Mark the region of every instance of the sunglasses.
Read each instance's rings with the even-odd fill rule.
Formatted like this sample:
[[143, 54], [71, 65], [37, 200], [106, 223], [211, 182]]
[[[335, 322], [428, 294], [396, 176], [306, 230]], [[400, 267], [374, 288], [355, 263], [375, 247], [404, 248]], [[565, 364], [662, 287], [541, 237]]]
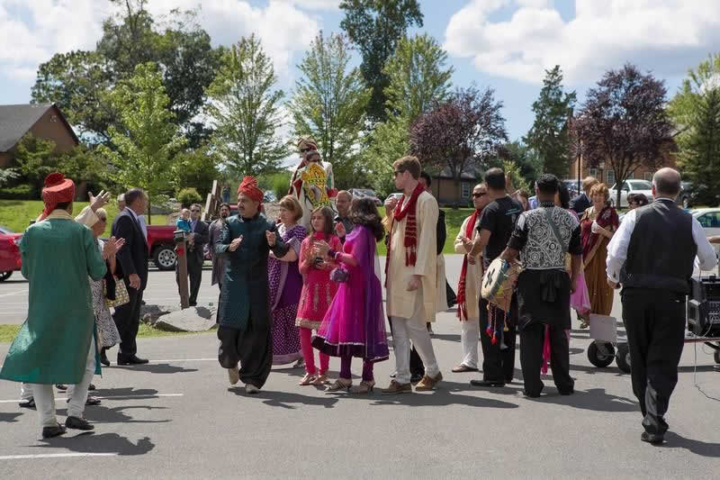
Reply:
[[484, 192], [482, 193], [474, 193], [472, 194], [473, 198], [479, 198], [484, 196], [488, 193]]

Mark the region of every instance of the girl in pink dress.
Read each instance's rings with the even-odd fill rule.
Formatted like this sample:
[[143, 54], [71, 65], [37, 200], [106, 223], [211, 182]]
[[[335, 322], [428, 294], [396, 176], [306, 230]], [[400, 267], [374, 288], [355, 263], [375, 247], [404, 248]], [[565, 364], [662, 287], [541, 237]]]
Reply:
[[330, 280], [330, 272], [338, 265], [333, 261], [326, 260], [317, 253], [316, 243], [325, 242], [334, 250], [342, 250], [340, 239], [333, 233], [333, 211], [328, 207], [319, 207], [312, 212], [311, 223], [312, 233], [303, 241], [300, 254], [300, 272], [304, 279], [296, 323], [299, 328], [301, 348], [305, 363], [306, 374], [300, 382], [300, 385], [321, 385], [327, 382], [327, 373], [329, 366], [329, 356], [324, 353], [320, 353], [320, 366], [319, 371], [315, 368], [314, 354], [311, 342], [312, 338], [312, 330], [318, 329], [336, 293], [338, 287], [337, 283]]

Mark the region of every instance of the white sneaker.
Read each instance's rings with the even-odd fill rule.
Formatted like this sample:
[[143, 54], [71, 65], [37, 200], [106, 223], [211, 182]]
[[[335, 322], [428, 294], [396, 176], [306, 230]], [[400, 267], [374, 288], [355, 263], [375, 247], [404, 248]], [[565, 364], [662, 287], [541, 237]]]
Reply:
[[228, 377], [231, 385], [236, 385], [239, 381], [240, 380], [239, 371], [237, 368], [229, 368], [227, 369], [228, 373]]
[[260, 389], [255, 386], [251, 384], [247, 384], [246, 383], [245, 388], [246, 393], [251, 395], [258, 394], [260, 391]]

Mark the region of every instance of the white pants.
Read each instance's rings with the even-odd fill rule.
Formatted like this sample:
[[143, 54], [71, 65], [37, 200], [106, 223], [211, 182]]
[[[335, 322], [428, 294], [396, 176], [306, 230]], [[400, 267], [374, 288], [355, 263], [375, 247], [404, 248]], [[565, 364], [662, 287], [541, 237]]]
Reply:
[[391, 317], [396, 364], [396, 381], [401, 384], [409, 384], [411, 379], [410, 366], [410, 339], [416, 349], [424, 364], [426, 376], [436, 377], [440, 372], [424, 317], [423, 296], [421, 290], [417, 292], [414, 310], [412, 317], [408, 319], [395, 316]]
[[30, 384], [25, 383], [21, 383], [21, 387], [20, 398], [22, 401], [26, 401], [30, 400], [34, 398], [33, 393], [33, 386]]
[[[85, 373], [80, 384], [69, 386], [67, 393], [69, 398], [68, 416], [72, 416], [82, 418], [88, 394], [88, 389], [95, 372], [95, 357], [96, 351], [94, 339], [92, 339], [88, 355]], [[40, 423], [41, 427], [50, 427], [58, 425], [56, 413], [53, 385], [41, 384], [32, 384], [33, 392], [36, 405], [40, 418]]]
[[471, 318], [466, 321], [461, 321], [462, 330], [461, 335], [461, 343], [464, 357], [461, 364], [471, 368], [478, 368], [478, 363], [479, 359], [478, 352], [478, 347], [480, 331], [479, 318]]

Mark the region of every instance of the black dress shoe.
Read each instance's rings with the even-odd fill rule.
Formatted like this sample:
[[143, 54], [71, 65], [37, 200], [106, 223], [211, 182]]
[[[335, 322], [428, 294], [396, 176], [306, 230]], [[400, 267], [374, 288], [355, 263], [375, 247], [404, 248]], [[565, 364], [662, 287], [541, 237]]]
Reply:
[[92, 425], [85, 419], [73, 416], [71, 416], [66, 419], [65, 425], [67, 428], [80, 430], [83, 431], [89, 431], [94, 430], [94, 426]]
[[34, 398], [30, 398], [19, 403], [19, 407], [23, 408], [34, 409], [36, 408], [36, 404], [34, 400]]
[[122, 366], [123, 365], [136, 365], [145, 364], [149, 363], [149, 360], [140, 358], [134, 355], [127, 357], [122, 357], [118, 354], [117, 360], [117, 364]]
[[652, 434], [644, 431], [641, 435], [641, 441], [655, 445], [660, 445], [664, 443], [664, 435]]
[[502, 387], [506, 386], [504, 381], [482, 380], [472, 380], [471, 379], [470, 384], [477, 387]]
[[101, 351], [100, 356], [100, 360], [101, 364], [107, 367], [111, 366], [110, 365], [110, 362], [107, 356], [105, 347]]
[[51, 427], [44, 427], [42, 431], [42, 437], [45, 439], [56, 437], [62, 435], [66, 433], [66, 428], [62, 426], [59, 425]]

